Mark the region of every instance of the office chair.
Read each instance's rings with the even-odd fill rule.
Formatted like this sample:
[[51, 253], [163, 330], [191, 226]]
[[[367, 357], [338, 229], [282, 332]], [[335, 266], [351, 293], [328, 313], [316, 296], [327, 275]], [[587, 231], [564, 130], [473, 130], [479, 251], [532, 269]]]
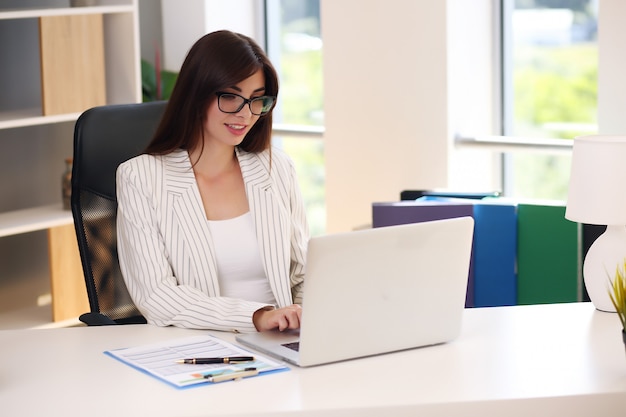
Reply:
[[166, 105], [165, 101], [144, 103], [108, 105], [92, 108], [81, 114], [75, 125], [72, 176], [71, 207], [90, 307], [90, 311], [80, 316], [80, 321], [90, 326], [120, 324], [147, 323], [131, 299], [121, 273], [118, 261], [116, 233], [117, 202], [116, 195], [116, 170], [119, 164], [141, 153], [151, 139]]

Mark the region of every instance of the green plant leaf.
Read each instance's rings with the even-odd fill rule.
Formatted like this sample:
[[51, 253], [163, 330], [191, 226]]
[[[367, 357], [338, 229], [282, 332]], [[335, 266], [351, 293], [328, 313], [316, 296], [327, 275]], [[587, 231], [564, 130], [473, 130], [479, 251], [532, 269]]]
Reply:
[[626, 257], [622, 265], [618, 265], [611, 285], [609, 285], [609, 296], [612, 303], [615, 308], [624, 329], [626, 329]]
[[142, 94], [144, 102], [156, 100], [156, 71], [154, 65], [147, 61], [142, 59], [141, 62], [142, 89]]
[[165, 70], [161, 70], [161, 93], [159, 97], [157, 86], [156, 67], [151, 63], [142, 59], [141, 62], [142, 86], [143, 102], [161, 100], [168, 100], [170, 96], [178, 76], [177, 72]]
[[161, 73], [162, 96], [158, 99], [164, 100], [168, 100], [170, 97], [178, 76], [178, 73], [170, 71], [164, 70]]

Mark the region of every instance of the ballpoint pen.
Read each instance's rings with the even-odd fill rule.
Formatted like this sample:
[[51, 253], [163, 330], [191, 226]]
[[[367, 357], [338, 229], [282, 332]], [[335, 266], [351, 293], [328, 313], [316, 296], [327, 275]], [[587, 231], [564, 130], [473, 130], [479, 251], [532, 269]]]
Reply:
[[254, 376], [258, 375], [259, 371], [255, 368], [246, 368], [245, 370], [228, 373], [216, 375], [212, 375], [210, 374], [203, 377], [209, 382], [215, 383], [227, 381], [232, 380], [237, 380], [246, 377]]
[[204, 358], [197, 358], [185, 359], [177, 360], [176, 363], [183, 364], [217, 364], [222, 363], [226, 364], [241, 363], [250, 362], [255, 360], [255, 358], [251, 356], [236, 356], [232, 357], [226, 357]]

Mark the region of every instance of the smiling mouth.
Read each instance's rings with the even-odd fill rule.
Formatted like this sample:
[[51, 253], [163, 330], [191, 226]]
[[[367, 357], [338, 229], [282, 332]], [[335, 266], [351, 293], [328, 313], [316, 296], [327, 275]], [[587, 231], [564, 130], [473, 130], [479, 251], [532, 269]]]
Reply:
[[231, 124], [227, 124], [228, 127], [235, 130], [241, 130], [245, 129], [245, 125], [239, 125]]

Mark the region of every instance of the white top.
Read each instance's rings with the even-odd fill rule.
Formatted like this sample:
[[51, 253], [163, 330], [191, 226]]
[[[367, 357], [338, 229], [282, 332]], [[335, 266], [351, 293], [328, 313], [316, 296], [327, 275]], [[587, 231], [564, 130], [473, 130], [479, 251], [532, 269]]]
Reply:
[[271, 289], [262, 262], [258, 243], [255, 233], [251, 212], [228, 220], [208, 220], [209, 226], [215, 247], [215, 251], [220, 291], [223, 296], [276, 305], [276, 301]]

